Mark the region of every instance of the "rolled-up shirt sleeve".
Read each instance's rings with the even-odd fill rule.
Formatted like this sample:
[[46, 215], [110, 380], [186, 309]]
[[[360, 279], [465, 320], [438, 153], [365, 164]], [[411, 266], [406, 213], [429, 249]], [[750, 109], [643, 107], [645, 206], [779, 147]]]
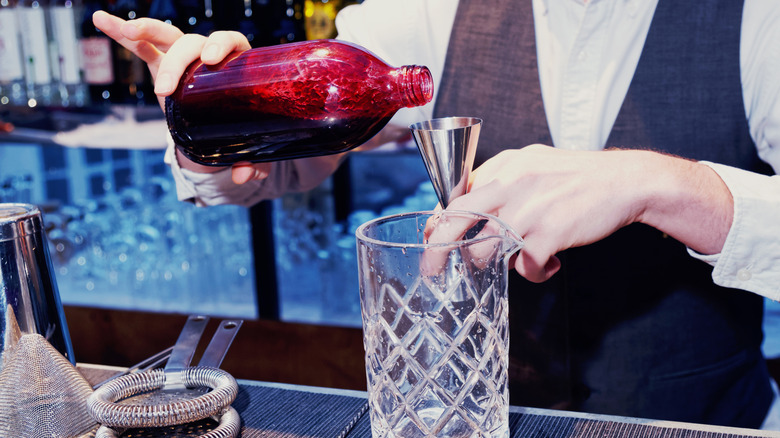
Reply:
[[710, 255], [702, 255], [688, 248], [690, 255], [714, 266], [712, 277], [714, 282], [721, 286], [741, 289], [759, 294], [774, 300], [780, 300], [780, 175], [766, 176], [715, 163], [703, 162], [717, 172], [731, 192], [734, 200], [734, 216], [731, 228], [720, 254]]
[[165, 163], [169, 166], [176, 186], [177, 197], [181, 201], [190, 202], [202, 207], [207, 206], [229, 204], [251, 206], [263, 200], [276, 198], [281, 196], [288, 191], [296, 190], [297, 172], [292, 162], [283, 161], [272, 163], [273, 169], [269, 173], [269, 177], [263, 180], [254, 180], [240, 185], [233, 182], [230, 168], [227, 167], [214, 173], [200, 173], [181, 168], [176, 157], [175, 146], [169, 134], [168, 146], [164, 159]]

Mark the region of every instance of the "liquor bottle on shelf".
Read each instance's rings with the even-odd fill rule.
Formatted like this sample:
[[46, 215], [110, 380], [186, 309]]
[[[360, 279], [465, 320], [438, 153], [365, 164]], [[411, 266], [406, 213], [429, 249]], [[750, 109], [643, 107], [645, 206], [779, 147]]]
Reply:
[[57, 95], [60, 104], [64, 106], [84, 106], [87, 102], [87, 94], [86, 85], [83, 81], [82, 67], [77, 29], [77, 17], [82, 17], [81, 2], [77, 0], [53, 0], [49, 12], [53, 40], [56, 46], [53, 70], [57, 75]]
[[279, 9], [279, 0], [253, 0], [252, 5], [253, 20], [255, 24], [260, 31], [255, 33], [253, 43], [253, 47], [258, 47], [279, 44], [278, 40], [274, 35], [275, 31], [278, 26], [280, 17]]
[[304, 22], [306, 37], [309, 40], [324, 39], [334, 38], [336, 35], [335, 18], [341, 6], [341, 0], [305, 0], [304, 5]]
[[33, 107], [40, 105], [47, 106], [52, 104], [53, 94], [52, 73], [50, 59], [49, 37], [47, 33], [46, 15], [44, 4], [36, 0], [22, 0], [16, 9], [24, 64], [26, 91], [28, 106]]
[[278, 26], [273, 35], [278, 39], [278, 43], [282, 44], [292, 42], [301, 41], [305, 39], [305, 33], [303, 21], [303, 0], [285, 0], [284, 9], [283, 13], [279, 17]]
[[0, 105], [24, 105], [26, 101], [23, 61], [18, 32], [15, 0], [0, 0]]
[[[162, 21], [175, 26], [182, 30], [186, 30], [186, 23], [173, 0], [151, 0], [148, 4], [147, 12], [146, 16]], [[141, 90], [143, 94], [143, 99], [146, 104], [153, 106], [158, 105], [157, 97], [154, 92], [153, 80], [148, 69], [142, 69], [145, 76]]]
[[198, 60], [188, 67], [176, 91], [166, 99], [166, 117], [169, 129], [180, 150], [193, 161], [209, 165], [223, 165], [243, 161], [262, 162], [338, 153], [357, 147], [377, 133], [400, 108], [419, 106], [432, 100], [433, 84], [429, 69], [421, 66], [392, 67], [359, 46], [333, 40], [319, 40], [257, 48], [232, 55], [217, 66], [205, 66]]
[[335, 18], [340, 10], [349, 5], [359, 3], [354, 0], [304, 0], [304, 24], [307, 40], [335, 38], [337, 33], [335, 25]]
[[179, 14], [173, 0], [152, 0], [149, 5], [147, 16], [153, 18], [157, 19], [181, 28], [183, 23], [181, 22]]
[[[111, 102], [116, 104], [137, 105], [145, 104], [145, 95], [151, 87], [150, 80], [145, 63], [129, 50], [112, 40], [114, 81], [110, 98]], [[108, 0], [108, 12], [125, 20], [132, 20], [145, 15], [141, 9], [138, 0]]]
[[186, 18], [186, 24], [183, 25], [182, 30], [187, 33], [195, 33], [203, 35], [208, 35], [216, 29], [214, 18], [214, 10], [212, 0], [179, 0], [177, 7], [178, 11]]
[[92, 21], [92, 14], [103, 7], [98, 0], [87, 0], [84, 5], [81, 26], [81, 36], [80, 45], [84, 78], [88, 91], [90, 101], [94, 105], [109, 104], [115, 77], [113, 67], [112, 40], [95, 27]]
[[261, 30], [258, 26], [255, 16], [252, 0], [243, 0], [243, 6], [240, 18], [238, 21], [238, 31], [245, 35], [252, 47], [258, 47], [261, 36]]

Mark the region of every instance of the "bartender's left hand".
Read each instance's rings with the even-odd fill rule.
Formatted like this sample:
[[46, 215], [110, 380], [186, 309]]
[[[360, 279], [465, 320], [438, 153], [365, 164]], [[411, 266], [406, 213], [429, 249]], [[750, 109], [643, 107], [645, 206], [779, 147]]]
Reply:
[[[165, 56], [172, 46], [184, 36], [183, 32], [176, 27], [159, 20], [144, 17], [133, 20], [127, 21], [103, 11], [96, 11], [92, 18], [94, 25], [108, 36], [143, 60], [147, 65], [156, 84], [158, 80], [158, 71]], [[164, 96], [158, 96], [159, 104], [164, 108]]]
[[515, 260], [515, 269], [524, 277], [535, 282], [545, 281], [560, 269], [560, 261], [555, 255], [564, 249], [586, 245], [601, 240], [622, 227], [635, 222], [641, 222], [657, 228], [703, 254], [720, 253], [731, 225], [733, 214], [733, 201], [729, 190], [717, 174], [705, 164], [654, 152], [636, 150], [570, 151], [534, 144], [521, 149], [507, 150], [487, 161], [472, 173], [469, 192], [450, 202], [448, 209], [473, 211], [496, 215], [512, 227], [524, 240], [525, 244]]
[[[127, 21], [102, 11], [98, 11], [93, 14], [93, 24], [107, 35], [132, 52], [147, 64], [155, 84], [155, 90], [160, 106], [164, 109], [165, 98], [173, 93], [184, 71], [193, 61], [200, 59], [204, 64], [211, 65], [217, 64], [234, 51], [247, 50], [251, 47], [245, 36], [237, 32], [227, 31], [214, 32], [208, 37], [195, 34], [185, 34], [179, 29], [162, 21], [150, 18], [140, 18]], [[231, 166], [232, 179], [239, 185], [252, 180], [266, 178], [270, 169], [270, 164], [241, 162]], [[191, 161], [181, 154], [177, 149], [177, 160], [182, 167], [196, 172], [209, 173], [219, 171], [221, 167], [201, 165]]]

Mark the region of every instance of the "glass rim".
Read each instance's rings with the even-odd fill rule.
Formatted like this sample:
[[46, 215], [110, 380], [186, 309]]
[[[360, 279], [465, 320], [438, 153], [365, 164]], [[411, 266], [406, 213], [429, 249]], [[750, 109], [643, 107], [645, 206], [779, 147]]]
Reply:
[[446, 131], [456, 129], [461, 129], [471, 127], [477, 125], [481, 125], [483, 122], [482, 118], [462, 116], [453, 116], [451, 117], [438, 118], [414, 123], [409, 126], [409, 130], [422, 131]]
[[[440, 248], [452, 246], [464, 243], [471, 244], [484, 241], [495, 238], [507, 238], [523, 242], [522, 238], [507, 224], [499, 218], [491, 214], [462, 210], [439, 210], [437, 211], [430, 210], [426, 211], [416, 211], [394, 214], [376, 218], [369, 220], [357, 227], [355, 234], [357, 240], [375, 245], [379, 245], [387, 247], [424, 249], [431, 248]], [[506, 231], [506, 235], [499, 235], [493, 234], [482, 237], [463, 240], [455, 240], [447, 242], [435, 243], [405, 243], [382, 240], [367, 236], [366, 231], [369, 227], [374, 226], [380, 223], [395, 221], [405, 218], [425, 216], [431, 217], [437, 215], [447, 215], [470, 216], [476, 219], [485, 219], [497, 223], [502, 229]]]
[[10, 240], [15, 240], [28, 235], [33, 234], [42, 228], [41, 223], [42, 219], [40, 210], [36, 205], [24, 203], [0, 203], [0, 242], [4, 242]]

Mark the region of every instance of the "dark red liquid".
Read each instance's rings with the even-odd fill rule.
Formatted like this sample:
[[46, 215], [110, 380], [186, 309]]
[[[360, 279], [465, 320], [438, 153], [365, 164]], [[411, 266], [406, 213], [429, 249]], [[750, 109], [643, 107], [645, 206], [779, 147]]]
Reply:
[[[365, 142], [378, 132], [400, 107], [419, 105], [431, 99], [430, 75], [425, 68], [412, 72], [407, 66], [396, 70], [374, 56], [352, 45], [323, 40], [257, 49], [237, 54], [214, 68], [196, 64], [189, 68], [176, 92], [165, 102], [169, 128], [180, 150], [192, 160], [205, 164], [223, 165], [243, 161], [261, 162], [330, 154], [347, 151]], [[422, 90], [422, 103], [410, 98], [408, 90], [415, 85]], [[429, 81], [421, 85], [415, 82]]]

